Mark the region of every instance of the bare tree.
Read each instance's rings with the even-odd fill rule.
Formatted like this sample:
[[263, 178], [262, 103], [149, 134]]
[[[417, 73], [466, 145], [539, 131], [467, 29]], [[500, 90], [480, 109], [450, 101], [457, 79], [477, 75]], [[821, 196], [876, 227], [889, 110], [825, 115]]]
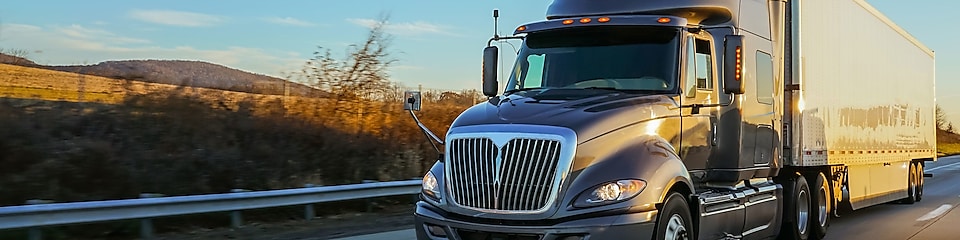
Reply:
[[937, 129], [944, 130], [948, 129], [947, 128], [946, 114], [940, 106], [941, 105], [937, 104], [935, 110], [935, 121]]
[[7, 56], [0, 56], [0, 63], [4, 63], [14, 65], [18, 65], [27, 63], [27, 58], [30, 52], [24, 49], [18, 49], [14, 48], [12, 49], [8, 49], [0, 48], [0, 53]]
[[388, 67], [396, 61], [390, 57], [388, 49], [392, 38], [385, 31], [388, 17], [384, 16], [372, 25], [364, 42], [360, 44], [350, 45], [345, 56], [341, 58], [335, 58], [329, 48], [319, 47], [312, 58], [307, 62], [302, 72], [308, 84], [312, 84], [318, 88], [329, 93], [334, 100], [333, 106], [329, 110], [332, 117], [344, 117], [344, 115], [357, 115], [358, 125], [362, 127], [363, 112], [366, 104], [390, 88]]

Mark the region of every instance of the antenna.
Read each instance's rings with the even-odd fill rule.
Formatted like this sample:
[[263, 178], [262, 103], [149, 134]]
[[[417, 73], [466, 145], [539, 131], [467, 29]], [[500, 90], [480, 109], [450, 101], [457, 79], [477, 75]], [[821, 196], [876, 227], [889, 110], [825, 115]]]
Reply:
[[495, 22], [495, 30], [494, 37], [495, 39], [499, 39], [498, 24], [499, 13], [499, 9], [494, 9], [493, 11], [493, 15]]

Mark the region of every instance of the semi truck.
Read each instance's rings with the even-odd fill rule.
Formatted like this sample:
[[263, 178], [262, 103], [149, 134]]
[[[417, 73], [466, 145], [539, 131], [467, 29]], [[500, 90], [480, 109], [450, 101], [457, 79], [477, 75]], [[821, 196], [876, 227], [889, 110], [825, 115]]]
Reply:
[[[415, 210], [417, 239], [511, 240], [650, 239], [816, 239], [825, 237], [832, 217], [869, 206], [891, 202], [913, 203], [923, 198], [924, 162], [936, 160], [934, 52], [863, 0], [554, 0], [548, 7], [545, 20], [518, 26], [512, 36], [493, 36], [483, 54], [482, 91], [489, 99], [467, 109], [452, 122], [443, 140], [419, 124], [431, 140], [442, 144], [441, 156], [423, 177], [422, 193]], [[492, 42], [511, 40], [523, 41], [502, 92], [497, 78], [499, 49]], [[420, 102], [412, 97], [406, 105]]]

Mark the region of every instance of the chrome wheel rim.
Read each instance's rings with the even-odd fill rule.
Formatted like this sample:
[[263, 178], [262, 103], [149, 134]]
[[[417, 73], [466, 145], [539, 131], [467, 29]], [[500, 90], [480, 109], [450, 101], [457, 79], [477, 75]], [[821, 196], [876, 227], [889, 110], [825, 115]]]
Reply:
[[916, 195], [918, 199], [922, 196], [923, 192], [923, 187], [925, 179], [923, 168], [923, 165], [918, 163], [916, 166], [917, 176], [918, 181], [915, 183], [917, 183], [915, 187], [916, 189]]
[[684, 240], [688, 239], [687, 235], [688, 235], [687, 231], [685, 228], [682, 217], [678, 214], [673, 214], [668, 221], [666, 227], [665, 240]]
[[825, 187], [821, 186], [819, 190], [818, 199], [818, 222], [821, 227], [825, 226], [827, 221], [828, 216], [827, 201], [827, 190]]
[[908, 193], [910, 193], [915, 199], [916, 197], [916, 184], [917, 180], [916, 175], [916, 170], [915, 168], [910, 171], [910, 178], [909, 176], [910, 181], [908, 183]]
[[805, 234], [807, 231], [809, 219], [810, 205], [810, 198], [808, 193], [806, 190], [802, 190], [798, 193], [797, 220], [797, 228], [800, 234]]

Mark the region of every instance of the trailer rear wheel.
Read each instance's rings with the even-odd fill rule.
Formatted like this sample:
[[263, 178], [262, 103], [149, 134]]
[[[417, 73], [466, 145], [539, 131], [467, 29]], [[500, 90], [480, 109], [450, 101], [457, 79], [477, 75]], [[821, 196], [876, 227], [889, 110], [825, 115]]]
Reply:
[[925, 180], [924, 173], [924, 166], [923, 162], [918, 162], [914, 165], [916, 166], [917, 185], [915, 191], [915, 198], [918, 203], [922, 198], [923, 194], [923, 189]]
[[813, 225], [813, 237], [817, 239], [822, 239], [826, 234], [829, 226], [830, 214], [833, 209], [832, 203], [831, 186], [829, 181], [822, 172], [812, 177], [816, 179], [813, 185], [813, 195], [811, 204], [812, 212], [811, 224]]
[[917, 171], [916, 164], [911, 163], [909, 167], [908, 173], [908, 177], [907, 196], [906, 198], [900, 200], [901, 203], [908, 204], [914, 204], [917, 200], [917, 194], [919, 191], [917, 188]]
[[810, 221], [811, 196], [808, 184], [804, 177], [801, 175], [793, 179], [788, 180], [783, 184], [785, 193], [783, 219], [779, 239], [788, 239], [805, 240], [809, 239], [810, 233], [809, 227]]
[[681, 194], [674, 192], [668, 196], [663, 206], [657, 219], [657, 234], [655, 239], [660, 240], [685, 240], [692, 239], [691, 234], [693, 233], [691, 213], [689, 208], [685, 199]]

